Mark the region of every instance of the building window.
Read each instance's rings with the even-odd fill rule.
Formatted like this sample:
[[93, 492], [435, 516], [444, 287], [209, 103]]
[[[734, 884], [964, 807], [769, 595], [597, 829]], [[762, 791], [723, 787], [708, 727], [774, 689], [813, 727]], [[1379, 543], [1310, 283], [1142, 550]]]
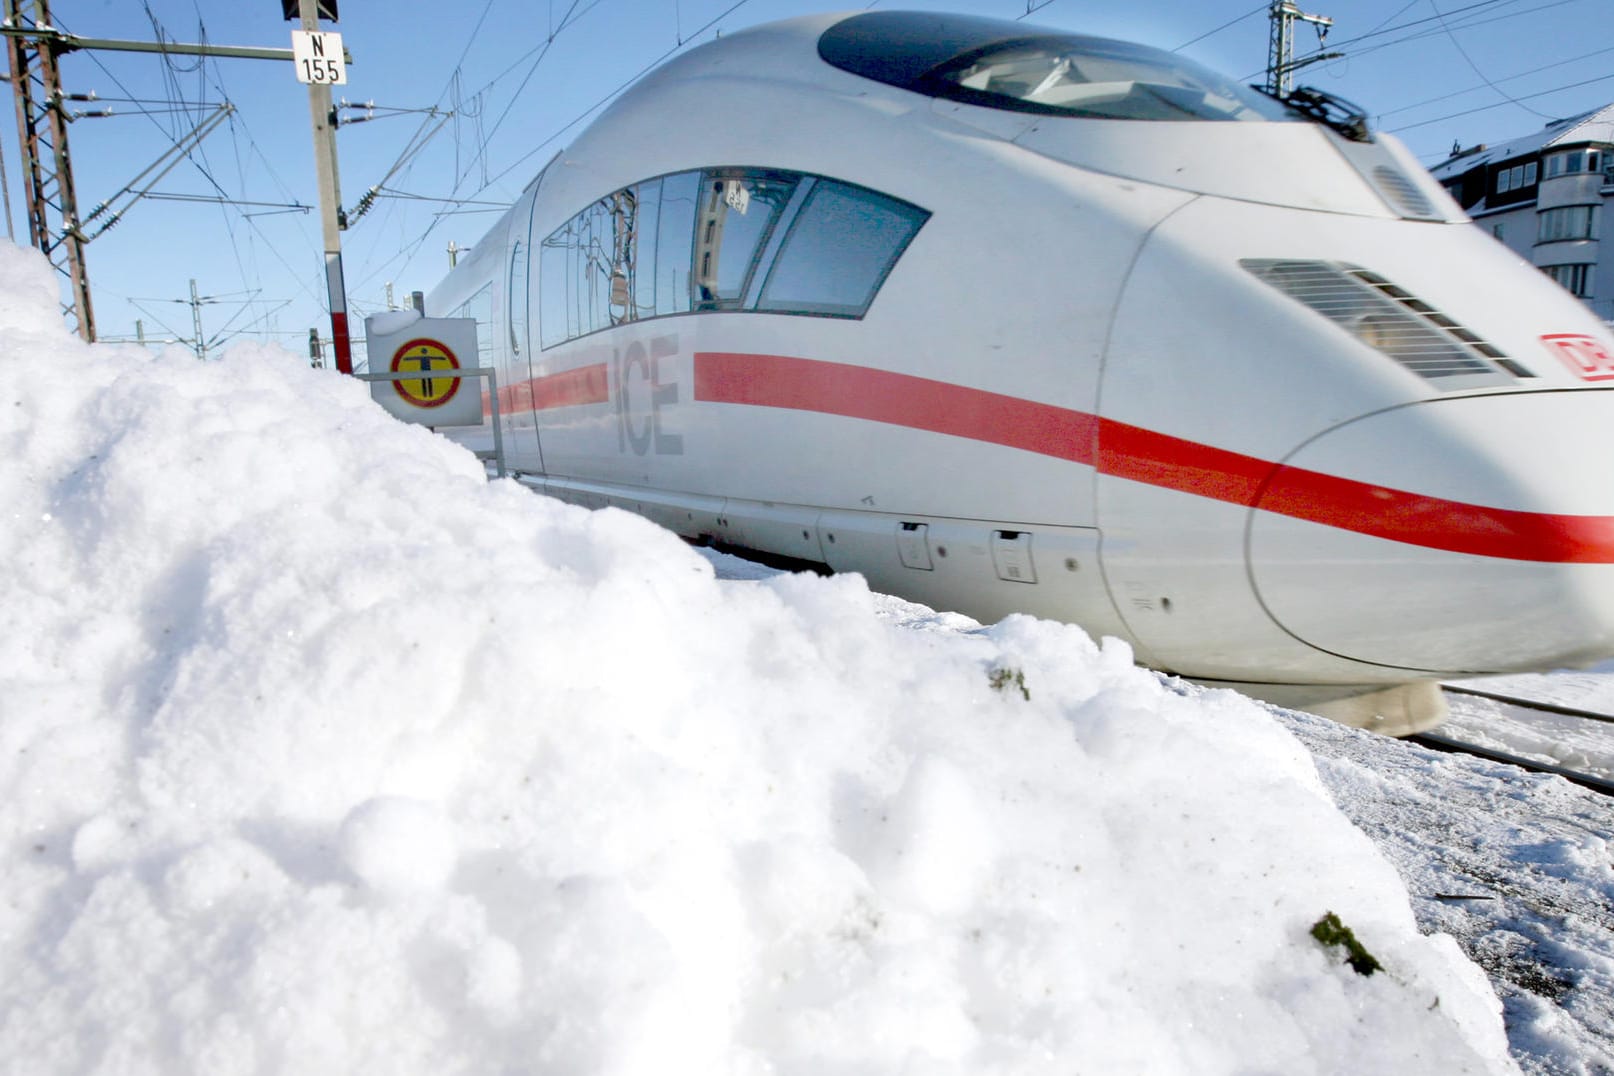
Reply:
[[1499, 241], [1505, 241], [1504, 228], [1504, 224], [1499, 222], [1492, 225], [1492, 229], [1493, 237]]
[[1538, 241], [1543, 243], [1565, 240], [1577, 240], [1595, 238], [1598, 232], [1600, 205], [1562, 207], [1544, 211], [1539, 216]]
[[1578, 149], [1572, 151], [1556, 154], [1546, 159], [1546, 178], [1553, 178], [1558, 176], [1600, 171], [1604, 155], [1598, 149]]
[[1496, 175], [1496, 192], [1500, 194], [1522, 189], [1537, 182], [1537, 165], [1534, 161], [1499, 169]]
[[1542, 267], [1544, 272], [1577, 297], [1588, 298], [1592, 295], [1594, 266], [1587, 264], [1569, 264]]

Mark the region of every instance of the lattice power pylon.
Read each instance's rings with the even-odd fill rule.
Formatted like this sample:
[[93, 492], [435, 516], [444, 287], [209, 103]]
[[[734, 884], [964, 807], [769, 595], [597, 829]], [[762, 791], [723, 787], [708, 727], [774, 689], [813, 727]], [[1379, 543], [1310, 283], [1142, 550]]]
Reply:
[[84, 245], [72, 176], [58, 64], [58, 38], [52, 31], [47, 0], [4, 0], [5, 26], [14, 31], [41, 30], [40, 36], [28, 36], [26, 32], [7, 35], [10, 76], [16, 103], [30, 241], [45, 254], [67, 283], [63, 313], [85, 341], [95, 340], [94, 322], [84, 258]]
[[1293, 26], [1295, 22], [1305, 22], [1317, 27], [1320, 43], [1334, 22], [1330, 17], [1302, 12], [1293, 0], [1273, 0], [1269, 8], [1269, 56], [1266, 90], [1279, 97], [1285, 96], [1294, 89], [1293, 71], [1325, 57], [1318, 56], [1296, 63], [1293, 56], [1294, 46]]

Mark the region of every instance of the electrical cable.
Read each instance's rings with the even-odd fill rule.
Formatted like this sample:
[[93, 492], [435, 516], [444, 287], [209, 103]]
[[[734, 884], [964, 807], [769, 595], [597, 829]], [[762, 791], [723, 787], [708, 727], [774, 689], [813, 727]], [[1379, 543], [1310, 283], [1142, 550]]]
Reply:
[[1027, 10], [1022, 14], [1016, 17], [1014, 21], [1021, 21], [1057, 1], [1055, 0], [1027, 0]]
[[[1493, 15], [1488, 18], [1475, 17], [1452, 25], [1453, 30], [1468, 30], [1530, 15], [1579, 2], [1579, 0], [1549, 0], [1551, 1], [1526, 10]], [[1352, 54], [1356, 56], [1365, 56], [1389, 47], [1416, 42], [1443, 35], [1444, 31], [1440, 26], [1423, 30], [1405, 37], [1380, 43]]]
[[[1453, 119], [1499, 108], [1505, 107], [1511, 102], [1503, 101], [1458, 112], [1435, 118], [1390, 129], [1390, 133], [1397, 133], [1427, 126]], [[1552, 94], [1612, 80], [1614, 80], [1614, 74], [1608, 74], [1522, 96], [1525, 100], [1548, 96]]]
[[[1465, 20], [1452, 24], [1458, 29], [1466, 29], [1504, 19], [1517, 17], [1575, 1], [1571, 0], [1556, 0], [1528, 11], [1504, 14], [1492, 19], [1480, 19], [1476, 16], [1489, 13], [1493, 10], [1527, 2], [1527, 0], [1477, 0], [1447, 13], [1448, 20], [1463, 15]], [[1430, 16], [1386, 27], [1383, 22], [1373, 30], [1345, 39], [1334, 39], [1328, 45], [1297, 57], [1297, 65], [1322, 59], [1325, 51], [1341, 51], [1355, 45], [1439, 21], [1436, 17]], [[1395, 37], [1349, 53], [1352, 58], [1369, 55], [1382, 49], [1418, 40], [1442, 33], [1438, 26], [1401, 37]], [[1265, 74], [1265, 69], [1245, 75], [1246, 80]]]
[[[1506, 83], [1545, 71], [1570, 65], [1614, 51], [1614, 45], [1520, 72], [1497, 80], [1498, 83]], [[1444, 101], [1486, 88], [1488, 82], [1376, 114], [1381, 120], [1385, 117]]]
[[1263, 3], [1253, 9], [1226, 22], [1217, 27], [1198, 36], [1170, 50], [1173, 53], [1181, 51], [1239, 23], [1259, 13], [1269, 10], [1269, 4]]
[[[275, 243], [249, 215], [241, 214], [242, 218], [309, 298], [323, 309], [326, 299], [321, 291], [311, 289], [304, 279], [304, 271], [294, 269]], [[130, 101], [141, 101], [94, 51], [85, 54]], [[191, 163], [221, 198], [230, 199], [230, 195], [201, 161], [188, 157]], [[140, 112], [173, 143], [178, 141], [173, 134], [146, 109], [137, 105]], [[239, 247], [234, 231], [226, 220], [226, 228], [231, 237], [239, 271], [244, 281], [248, 274], [240, 261]], [[276, 182], [290, 198], [290, 192], [274, 173], [271, 165], [248, 133], [249, 142], [267, 166]], [[58, 16], [52, 18], [64, 32], [70, 32]], [[181, 104], [187, 103], [182, 96], [178, 99]], [[235, 121], [233, 115], [231, 121], [233, 131]]]

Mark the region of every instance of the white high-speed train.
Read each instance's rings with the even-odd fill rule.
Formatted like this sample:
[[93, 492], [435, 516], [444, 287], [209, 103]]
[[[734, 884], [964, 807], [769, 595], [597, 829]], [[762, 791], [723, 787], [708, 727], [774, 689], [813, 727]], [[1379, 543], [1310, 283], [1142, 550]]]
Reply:
[[1281, 103], [1157, 49], [974, 17], [873, 11], [791, 20], [733, 34], [674, 59], [632, 87], [544, 171], [426, 302], [429, 315], [477, 317], [486, 361], [499, 368], [504, 446], [522, 481], [560, 499], [639, 512], [689, 538], [865, 575], [874, 588], [987, 620], [1025, 611], [1128, 640], [1146, 665], [1387, 730], [1411, 731], [1443, 716], [1436, 679], [1585, 663], [1614, 653], [1614, 340], [1579, 302], [1476, 228], [1396, 140], [1372, 134], [1344, 102], [1305, 91]]

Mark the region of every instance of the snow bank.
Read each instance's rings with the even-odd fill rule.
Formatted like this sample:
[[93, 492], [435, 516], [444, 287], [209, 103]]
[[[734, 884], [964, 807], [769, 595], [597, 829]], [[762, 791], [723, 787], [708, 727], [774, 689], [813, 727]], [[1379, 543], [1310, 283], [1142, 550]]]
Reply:
[[[618, 511], [587, 513], [484, 478], [470, 455], [383, 415], [360, 384], [306, 369], [290, 353], [240, 347], [217, 363], [76, 342], [57, 325], [49, 274], [39, 257], [6, 247], [0, 263], [0, 908], [0, 1070], [18, 1072], [1099, 1073], [1511, 1072], [1494, 994], [1448, 939], [1419, 937], [1397, 876], [1326, 799], [1307, 755], [1258, 708], [1228, 693], [1189, 699], [1072, 628], [1018, 618], [981, 630], [942, 616], [900, 626], [857, 577], [728, 582], [666, 532]], [[1332, 910], [1386, 969], [1364, 978], [1308, 932]]]

